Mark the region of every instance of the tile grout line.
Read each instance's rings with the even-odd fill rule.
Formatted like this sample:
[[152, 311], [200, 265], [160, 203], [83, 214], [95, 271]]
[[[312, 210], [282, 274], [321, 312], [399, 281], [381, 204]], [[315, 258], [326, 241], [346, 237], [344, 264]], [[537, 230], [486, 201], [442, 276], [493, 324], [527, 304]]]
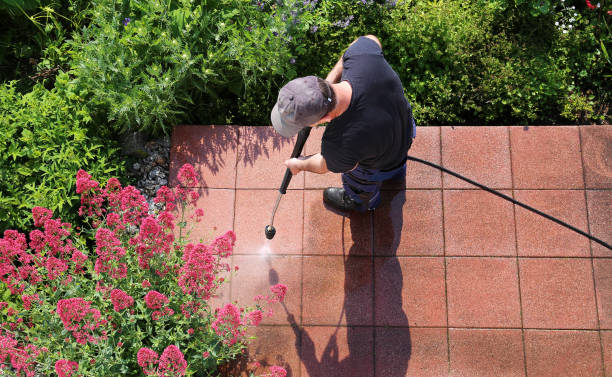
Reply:
[[[521, 332], [523, 351], [523, 365], [525, 377], [528, 377], [527, 360], [527, 353], [525, 335], [525, 331], [521, 284], [519, 250], [518, 239], [518, 225], [516, 213], [517, 210], [516, 205], [513, 204], [514, 233], [515, 237], [516, 264], [517, 270], [517, 277], [519, 300], [519, 308], [521, 323]], [[508, 142], [508, 146], [510, 162], [510, 167], [512, 191], [512, 198], [516, 200], [514, 186], [514, 177], [512, 153], [511, 131], [510, 127], [507, 127]]]
[[[595, 305], [595, 309], [597, 317], [597, 323], [599, 340], [603, 375], [606, 376], [606, 368], [604, 348], [601, 327], [601, 320], [599, 310], [599, 304], [597, 294], [597, 284], [594, 265], [594, 258], [593, 241], [589, 240], [588, 242], [589, 246], [591, 267], [593, 283]], [[587, 226], [586, 230], [588, 234], [591, 234], [589, 213], [589, 205], [587, 191], [586, 176], [586, 172], [584, 160], [584, 156], [582, 134], [582, 129], [577, 126], [579, 146], [579, 149], [581, 157], [581, 164], [582, 170], [585, 205], [586, 218]]]
[[[446, 226], [445, 219], [444, 192], [444, 175], [442, 171], [440, 171], [441, 185], [440, 183], [441, 205], [442, 237], [443, 246], [442, 244], [444, 267], [444, 280], [446, 319], [446, 329], [447, 351], [447, 372], [450, 376], [451, 371], [450, 338], [449, 315], [448, 290], [447, 273], [447, 265], [448, 263], [446, 249], [446, 234], [445, 230]], [[438, 127], [439, 131], [440, 164], [442, 167], [443, 163], [442, 154], [443, 154], [442, 147], [443, 144], [442, 139], [442, 126]]]

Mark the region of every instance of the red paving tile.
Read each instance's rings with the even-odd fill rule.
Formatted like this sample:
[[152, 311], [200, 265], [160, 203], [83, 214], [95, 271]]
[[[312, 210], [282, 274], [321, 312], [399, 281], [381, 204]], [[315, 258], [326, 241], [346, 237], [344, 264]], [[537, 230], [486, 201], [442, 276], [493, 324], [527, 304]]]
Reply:
[[612, 259], [595, 259], [593, 263], [594, 264], [595, 284], [597, 294], [598, 310], [600, 324], [600, 328], [605, 329], [612, 329]]
[[[266, 311], [262, 324], [277, 324], [290, 325], [287, 319], [288, 315], [293, 315], [297, 323], [301, 323], [301, 280], [302, 276], [301, 269], [301, 258], [293, 256], [283, 257], [260, 255], [236, 255], [233, 259], [233, 265], [239, 267], [238, 271], [234, 273], [231, 283], [232, 291], [231, 296], [233, 301], [237, 301], [242, 306], [255, 306], [254, 297], [258, 295], [271, 296], [270, 287], [279, 283], [288, 286], [283, 305], [279, 303], [269, 304], [264, 304]], [[267, 316], [267, 310], [272, 310], [272, 317]]]
[[448, 323], [450, 327], [507, 327], [512, 328], [521, 327], [520, 305], [517, 272], [517, 264], [515, 258], [447, 258]]
[[591, 261], [587, 259], [576, 259], [534, 258], [534, 259], [519, 259], [520, 284], [524, 327], [529, 328], [568, 329], [597, 329], [597, 319]]
[[[201, 222], [188, 221], [195, 227], [189, 239], [208, 242], [232, 228], [238, 234], [232, 262], [241, 268], [210, 302], [216, 308], [232, 300], [248, 305], [257, 293], [267, 294], [270, 285], [279, 281], [289, 287], [285, 305], [274, 305], [275, 314], [249, 333], [258, 337], [249, 346], [249, 358], [265, 366], [284, 365], [290, 376], [481, 376], [593, 376], [612, 375], [612, 252], [599, 245], [494, 196], [445, 177], [443, 191], [440, 171], [409, 161], [405, 185], [384, 185], [382, 205], [373, 213], [343, 216], [329, 210], [322, 204], [322, 188], [340, 185], [339, 174], [294, 176], [288, 193], [282, 198], [275, 218], [276, 236], [272, 241], [265, 240], [264, 229], [269, 221], [285, 169], [283, 162], [290, 156], [295, 140], [279, 137], [271, 127], [176, 126], [172, 139], [171, 183], [175, 183], [179, 166], [190, 161], [203, 178], [198, 206], [205, 210]], [[507, 189], [502, 191], [612, 243], [610, 159], [610, 126], [578, 127], [421, 127], [409, 154], [445, 166], [485, 184]], [[314, 129], [303, 153], [318, 153], [323, 129]], [[226, 368], [223, 376], [248, 376], [246, 361], [229, 373]], [[264, 375], [266, 367], [254, 372]]]
[[354, 325], [373, 325], [372, 270], [371, 258], [350, 256], [346, 258], [339, 256], [316, 256], [314, 257], [303, 257], [303, 277], [302, 320], [305, 325], [317, 324], [322, 325], [335, 325], [339, 324]]
[[[255, 336], [254, 340], [250, 341], [245, 357], [238, 359], [242, 362], [232, 368], [225, 368], [221, 374], [224, 377], [250, 377], [249, 372], [253, 372], [255, 376], [261, 376], [269, 372], [269, 367], [274, 365], [283, 367], [287, 372], [287, 377], [295, 377], [300, 376], [300, 358], [299, 353], [300, 345], [299, 334], [294, 331], [291, 326], [260, 326], [249, 329], [246, 336]], [[254, 362], [258, 362], [261, 366], [257, 368], [253, 368]]]
[[[258, 188], [279, 189], [286, 170], [284, 163], [291, 155], [297, 137], [285, 138], [277, 134], [272, 127], [240, 127], [240, 143], [236, 175], [236, 188], [246, 188], [253, 189]], [[288, 189], [304, 189], [304, 174], [298, 174], [291, 179]]]
[[525, 376], [523, 348], [521, 330], [495, 330], [469, 329], [449, 329], [450, 349], [450, 376], [457, 376], [474, 377], [481, 376], [485, 377], [492, 376]]
[[[590, 256], [589, 240], [583, 236], [517, 205], [516, 210], [517, 236], [518, 254], [522, 256], [567, 256], [586, 257]], [[567, 223], [588, 233], [584, 190], [515, 190], [515, 199]]]
[[303, 191], [289, 190], [281, 198], [274, 220], [274, 226], [276, 230], [276, 234], [272, 240], [267, 240], [265, 236], [265, 228], [270, 222], [274, 205], [279, 195], [279, 190], [236, 190], [236, 203], [235, 230], [237, 237], [235, 248], [235, 254], [259, 254], [263, 253], [282, 254], [300, 254], [302, 249], [303, 205]]
[[[441, 127], [442, 133], [442, 165], [446, 168], [466, 177], [492, 188], [512, 188], [512, 182], [508, 131], [507, 127]], [[474, 188], [471, 184], [447, 174], [443, 174], [443, 180], [444, 188]]]
[[305, 326], [302, 331], [301, 354], [301, 377], [344, 377], [348, 376], [361, 377], [370, 377], [374, 375], [374, 366], [373, 353], [374, 343], [372, 327], [351, 327], [321, 326], [313, 327]]
[[603, 347], [604, 360], [605, 376], [612, 376], [612, 331], [601, 331], [601, 335]]
[[[586, 190], [590, 233], [595, 237], [612, 246], [612, 191], [598, 191]], [[605, 257], [612, 257], [612, 250], [606, 248], [602, 245], [590, 240], [594, 256]]]
[[612, 126], [582, 126], [580, 129], [585, 176], [585, 184], [587, 188], [612, 188]]
[[374, 213], [374, 255], [381, 256], [392, 256], [443, 255], [442, 193], [437, 190], [403, 190], [399, 191], [383, 191], [381, 204]]
[[371, 255], [372, 243], [372, 221], [369, 213], [362, 214], [358, 213], [342, 216], [327, 209], [323, 202], [323, 190], [304, 190], [304, 254], [341, 255]]
[[446, 308], [444, 274], [444, 263], [443, 258], [405, 258], [375, 258], [375, 318], [377, 326], [446, 326]]
[[[516, 249], [514, 225], [514, 215], [512, 204], [489, 193], [479, 190], [445, 190], [443, 195], [444, 205], [444, 220], [446, 244], [446, 255], [453, 256], [512, 256], [516, 255]], [[510, 192], [502, 190], [502, 193], [511, 196]]]
[[395, 328], [385, 328], [377, 327], [375, 334], [375, 377], [392, 377], [409, 376], [413, 377], [430, 376], [446, 376], [448, 372], [448, 358], [447, 333], [446, 329], [436, 328], [409, 328], [405, 327]]
[[[440, 142], [440, 127], [419, 127], [417, 130], [417, 135], [408, 153], [411, 156], [425, 160], [435, 164], [440, 165], [441, 161]], [[407, 165], [406, 188], [440, 188], [442, 184], [442, 180], [440, 171], [420, 163], [413, 161], [408, 161]]]
[[527, 371], [528, 376], [556, 377], [565, 376], [569, 377], [580, 376], [601, 376], [603, 372], [601, 349], [598, 333], [594, 331], [555, 331], [525, 330], [525, 348]]
[[236, 176], [236, 163], [238, 143], [238, 127], [232, 126], [176, 126], [173, 131], [172, 138], [172, 145], [170, 155], [170, 185], [175, 186], [178, 182], [176, 177], [183, 164], [188, 163], [192, 164], [199, 175], [200, 186], [215, 188], [234, 188]]
[[580, 189], [584, 188], [583, 174], [580, 150], [578, 127], [560, 127], [556, 126], [546, 127], [535, 126], [537, 127], [510, 127], [511, 154], [514, 188], [531, 189], [553, 188], [564, 189]]
[[[199, 222], [190, 221], [190, 217], [194, 214], [194, 209], [187, 209], [185, 215], [185, 219], [188, 223], [185, 229], [189, 232], [188, 236], [191, 241], [201, 241], [208, 243], [229, 230], [233, 230], [234, 205], [235, 195], [235, 190], [219, 189], [207, 189], [202, 192], [200, 197], [196, 203], [196, 208], [202, 209], [204, 213]], [[177, 222], [181, 219], [179, 216]]]

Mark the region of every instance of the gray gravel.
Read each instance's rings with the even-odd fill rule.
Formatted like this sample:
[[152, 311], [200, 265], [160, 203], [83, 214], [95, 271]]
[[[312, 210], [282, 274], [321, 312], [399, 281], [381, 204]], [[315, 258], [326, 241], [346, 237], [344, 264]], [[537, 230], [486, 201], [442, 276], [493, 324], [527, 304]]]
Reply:
[[128, 175], [134, 178], [136, 182], [135, 186], [143, 195], [146, 199], [151, 210], [156, 209], [160, 210], [163, 208], [153, 202], [157, 192], [160, 187], [168, 184], [169, 176], [170, 142], [170, 137], [166, 136], [161, 138], [148, 141], [138, 150], [138, 153], [131, 153], [135, 161], [128, 166]]

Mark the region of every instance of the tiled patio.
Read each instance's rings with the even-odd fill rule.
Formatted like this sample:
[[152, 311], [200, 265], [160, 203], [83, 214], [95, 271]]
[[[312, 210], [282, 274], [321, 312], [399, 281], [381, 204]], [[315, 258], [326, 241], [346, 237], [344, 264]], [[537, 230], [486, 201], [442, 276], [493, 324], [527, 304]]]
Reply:
[[[184, 162], [192, 163], [201, 174], [203, 194], [198, 205], [205, 210], [204, 222], [198, 223], [193, 237], [208, 240], [230, 228], [238, 234], [233, 263], [241, 267], [216, 305], [235, 300], [248, 305], [256, 294], [267, 292], [270, 285], [280, 282], [290, 287], [284, 305], [276, 307], [276, 313], [252, 332], [258, 338], [249, 346], [250, 356], [264, 365], [283, 365], [291, 377], [502, 376], [612, 376], [612, 252], [554, 223], [427, 166], [409, 162], [405, 186], [386, 187], [383, 203], [374, 213], [341, 217], [322, 205], [322, 189], [340, 183], [339, 175], [301, 174], [293, 178], [289, 191], [281, 200], [274, 224], [278, 232], [271, 242], [264, 235], [285, 169], [282, 162], [290, 156], [294, 141], [280, 137], [269, 127], [207, 126], [177, 126], [172, 135], [171, 177]], [[612, 243], [612, 126], [520, 127], [421, 127], [409, 154], [441, 165], [502, 192]], [[319, 152], [322, 129], [314, 130], [305, 146], [305, 155]]]

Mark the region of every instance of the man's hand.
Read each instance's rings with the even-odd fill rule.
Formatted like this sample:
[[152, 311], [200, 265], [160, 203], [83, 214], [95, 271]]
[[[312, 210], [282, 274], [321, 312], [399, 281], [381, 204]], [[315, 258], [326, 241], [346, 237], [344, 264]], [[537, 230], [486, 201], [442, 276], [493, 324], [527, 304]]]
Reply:
[[326, 162], [322, 155], [319, 153], [311, 156], [303, 157], [293, 158], [286, 160], [284, 164], [289, 168], [292, 174], [295, 175], [302, 171], [307, 171], [319, 174], [327, 173], [329, 171], [327, 168]]
[[284, 164], [289, 168], [293, 176], [294, 175], [295, 175], [302, 171], [302, 162], [300, 159], [296, 158], [292, 158], [287, 160], [286, 160]]

